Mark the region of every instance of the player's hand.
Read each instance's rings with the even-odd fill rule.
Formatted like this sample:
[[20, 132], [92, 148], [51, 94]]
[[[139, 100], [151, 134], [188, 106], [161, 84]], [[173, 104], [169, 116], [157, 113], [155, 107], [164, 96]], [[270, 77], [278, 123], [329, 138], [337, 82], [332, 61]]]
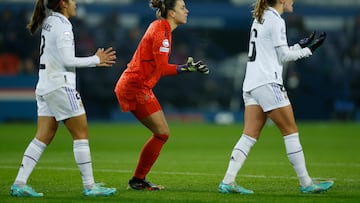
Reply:
[[186, 64], [178, 66], [178, 67], [180, 70], [180, 72], [199, 72], [204, 74], [208, 74], [209, 72], [209, 70], [205, 64], [201, 61], [194, 62], [194, 59], [192, 57], [188, 57], [187, 62]]
[[99, 58], [100, 59], [100, 63], [95, 66], [100, 66], [111, 67], [114, 63], [115, 65], [116, 55], [116, 51], [111, 47], [107, 48], [109, 49], [104, 50], [104, 48], [99, 48], [96, 53], [95, 56], [96, 54]]
[[307, 47], [311, 44], [314, 39], [316, 32], [317, 31], [313, 31], [308, 37], [301, 39], [298, 43], [301, 47], [302, 48]]
[[307, 47], [313, 52], [320, 46], [322, 45], [325, 40], [327, 36], [326, 32], [322, 32], [313, 42], [312, 44]]

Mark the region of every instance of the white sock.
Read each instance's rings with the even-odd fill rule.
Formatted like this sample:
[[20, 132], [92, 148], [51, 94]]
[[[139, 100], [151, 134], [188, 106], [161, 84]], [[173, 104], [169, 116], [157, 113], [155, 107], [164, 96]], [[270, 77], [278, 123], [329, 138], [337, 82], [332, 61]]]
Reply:
[[224, 177], [223, 182], [223, 183], [228, 184], [234, 182], [236, 178], [237, 174], [245, 161], [249, 153], [252, 146], [256, 143], [256, 139], [253, 138], [244, 134], [243, 134], [235, 146], [232, 152], [230, 161], [229, 162], [228, 168]]
[[26, 184], [29, 177], [36, 165], [47, 145], [44, 143], [35, 138], [30, 142], [30, 143], [24, 153], [20, 169], [19, 170], [16, 178], [14, 184], [20, 185], [24, 185]]
[[74, 140], [73, 145], [73, 149], [75, 160], [78, 166], [81, 173], [82, 179], [83, 184], [84, 188], [90, 189], [94, 184], [95, 183], [93, 175], [92, 166], [89, 143], [87, 139], [81, 139], [79, 140]]
[[302, 147], [300, 143], [299, 137], [299, 133], [295, 133], [288, 135], [284, 136], [285, 145], [288, 158], [292, 165], [299, 179], [300, 185], [303, 186], [308, 186], [312, 184], [312, 181], [308, 174], [306, 167], [304, 155]]

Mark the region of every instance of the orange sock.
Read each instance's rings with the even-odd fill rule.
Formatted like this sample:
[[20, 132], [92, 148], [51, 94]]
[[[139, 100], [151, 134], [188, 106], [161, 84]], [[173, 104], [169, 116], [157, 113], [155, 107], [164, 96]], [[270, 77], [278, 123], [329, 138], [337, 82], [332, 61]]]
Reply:
[[135, 172], [134, 176], [140, 179], [144, 179], [145, 177], [149, 172], [151, 168], [157, 159], [163, 146], [166, 142], [168, 135], [164, 135], [154, 134], [147, 142], [142, 149], [138, 163]]

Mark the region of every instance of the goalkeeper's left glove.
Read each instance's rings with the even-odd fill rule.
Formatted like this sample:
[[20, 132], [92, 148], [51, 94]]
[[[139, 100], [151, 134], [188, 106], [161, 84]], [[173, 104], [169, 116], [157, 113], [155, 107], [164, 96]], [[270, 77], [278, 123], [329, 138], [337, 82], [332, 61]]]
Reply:
[[185, 72], [198, 72], [206, 74], [210, 73], [209, 72], [209, 70], [205, 64], [201, 61], [194, 62], [194, 59], [192, 57], [188, 57], [187, 62], [187, 63], [182, 65], [178, 65], [177, 70], [178, 73]]

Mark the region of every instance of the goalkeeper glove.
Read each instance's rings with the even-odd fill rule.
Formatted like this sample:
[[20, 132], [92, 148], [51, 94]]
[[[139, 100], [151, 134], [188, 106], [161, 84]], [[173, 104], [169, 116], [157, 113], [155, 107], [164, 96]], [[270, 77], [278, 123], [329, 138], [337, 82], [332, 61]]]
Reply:
[[301, 47], [302, 48], [309, 46], [314, 39], [315, 35], [316, 32], [314, 30], [309, 36], [309, 37], [304, 38], [299, 41], [298, 43]]
[[313, 53], [319, 46], [323, 45], [322, 44], [325, 40], [327, 36], [326, 32], [322, 32], [314, 41], [311, 45], [308, 46], [308, 47]]
[[187, 62], [186, 64], [180, 65], [177, 68], [178, 73], [183, 72], [194, 72], [196, 71], [201, 73], [208, 74], [209, 72], [209, 70], [205, 64], [201, 61], [194, 62], [194, 59], [192, 57], [188, 57]]

